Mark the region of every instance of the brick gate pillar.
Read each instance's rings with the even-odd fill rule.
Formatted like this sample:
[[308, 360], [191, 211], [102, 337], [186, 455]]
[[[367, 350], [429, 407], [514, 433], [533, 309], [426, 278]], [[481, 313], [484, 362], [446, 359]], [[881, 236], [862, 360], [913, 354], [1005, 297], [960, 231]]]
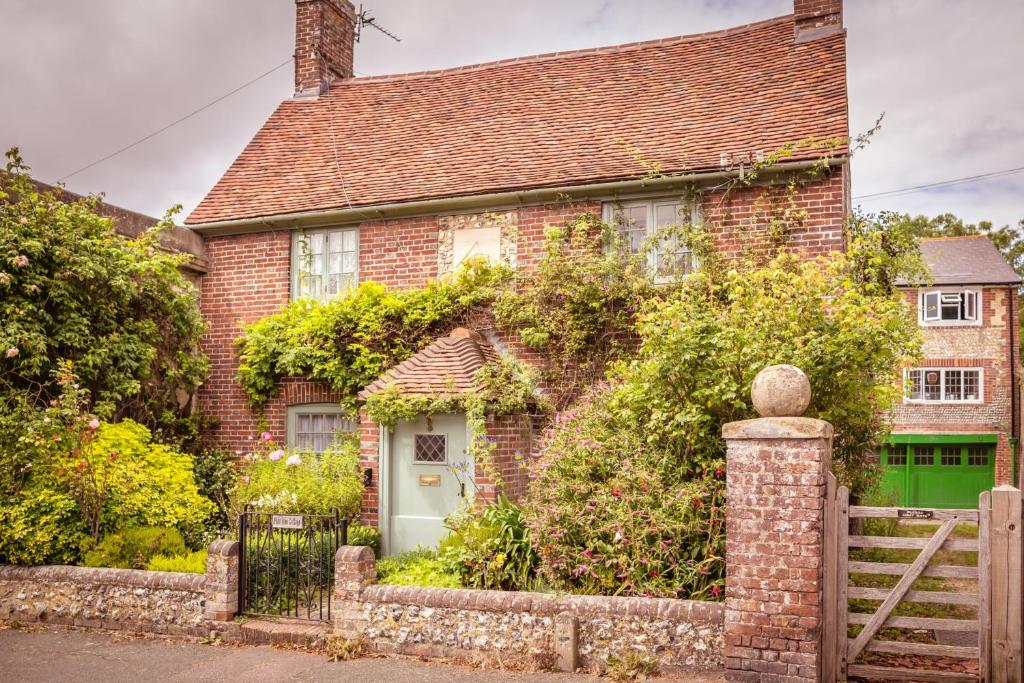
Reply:
[[752, 399], [761, 418], [724, 424], [722, 433], [727, 445], [727, 485], [725, 653], [728, 679], [734, 681], [818, 681], [821, 668], [821, 651], [824, 526], [824, 502], [826, 494], [826, 475], [830, 469], [833, 429], [829, 423], [800, 416], [810, 403], [810, 386], [804, 373], [792, 366], [772, 366], [762, 371], [753, 384]]

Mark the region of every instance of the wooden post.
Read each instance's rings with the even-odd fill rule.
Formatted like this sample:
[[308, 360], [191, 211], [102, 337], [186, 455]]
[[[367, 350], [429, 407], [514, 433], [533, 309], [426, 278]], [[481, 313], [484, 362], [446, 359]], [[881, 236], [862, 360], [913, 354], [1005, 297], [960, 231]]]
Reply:
[[849, 574], [848, 569], [848, 541], [850, 521], [849, 512], [849, 489], [844, 486], [838, 488], [836, 497], [837, 527], [837, 576], [836, 580], [837, 592], [834, 606], [838, 628], [836, 643], [836, 681], [845, 681], [848, 677], [848, 643], [847, 639]]
[[[824, 505], [825, 525], [824, 550], [823, 621], [822, 656], [822, 671], [820, 679], [823, 683], [833, 683], [838, 680], [836, 664], [836, 643], [839, 639], [839, 628], [836, 611], [834, 607], [837, 603], [837, 584], [838, 562], [837, 539], [837, 517], [838, 507], [836, 501], [837, 480], [832, 472], [826, 474], [826, 495]], [[845, 644], [846, 636], [845, 627], [841, 638]]]
[[989, 554], [991, 571], [989, 582], [990, 597], [989, 602], [991, 633], [991, 682], [996, 683], [1022, 683], [1022, 579], [1021, 491], [1005, 484], [992, 490], [989, 532]]
[[978, 546], [978, 587], [979, 603], [977, 615], [979, 626], [979, 682], [988, 683], [991, 679], [991, 633], [990, 588], [991, 566], [990, 544], [991, 492], [983, 491], [979, 497]]

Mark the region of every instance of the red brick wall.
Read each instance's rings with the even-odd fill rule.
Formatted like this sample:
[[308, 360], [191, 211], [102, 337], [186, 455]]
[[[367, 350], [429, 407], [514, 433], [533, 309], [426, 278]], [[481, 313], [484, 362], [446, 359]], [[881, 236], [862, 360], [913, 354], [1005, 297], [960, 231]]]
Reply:
[[[233, 379], [238, 367], [233, 341], [240, 333], [242, 324], [276, 312], [289, 301], [290, 237], [286, 231], [210, 238], [206, 243], [212, 270], [204, 279], [202, 305], [211, 326], [203, 344], [211, 359], [212, 375], [201, 390], [203, 412], [222, 423], [209, 437], [232, 450], [246, 450], [258, 430], [265, 426], [281, 442], [285, 438], [285, 406], [301, 403], [332, 402], [340, 397], [302, 382], [284, 382], [281, 393], [266, 404], [263, 423], [246, 409], [245, 396]], [[366, 222], [360, 225], [359, 280], [376, 281], [398, 289], [420, 287], [437, 275], [438, 251], [438, 219], [434, 216]], [[794, 200], [798, 209], [807, 211], [809, 217], [787, 237], [789, 245], [810, 255], [842, 248], [844, 170], [838, 169], [828, 177], [802, 187]], [[754, 228], [764, 221], [765, 204], [763, 188], [749, 188], [724, 195], [720, 192], [707, 193], [703, 200], [705, 223], [719, 231], [718, 245], [728, 257], [765, 247], [765, 241]], [[563, 224], [584, 212], [601, 213], [601, 202], [589, 201], [523, 207], [516, 210], [517, 244], [517, 268], [529, 271], [543, 255], [543, 234], [545, 226]], [[511, 336], [495, 332], [492, 336], [501, 346], [534, 365], [540, 360]]]
[[[1010, 331], [1018, 329], [1016, 306], [1011, 317], [1008, 304], [1015, 300], [1005, 287], [973, 288], [981, 291], [982, 324], [978, 326], [921, 326], [924, 358], [915, 367], [950, 367], [983, 368], [983, 402], [976, 404], [916, 404], [903, 401], [897, 406], [893, 416], [894, 431], [906, 433], [998, 433], [1000, 438], [996, 453], [996, 484], [1011, 483], [1013, 454], [1008, 439], [1012, 434], [1012, 398], [1016, 389], [1011, 367], [1011, 352], [1013, 365], [1019, 365], [1017, 352], [1010, 340]], [[918, 320], [918, 289], [907, 289], [904, 293], [914, 320]]]
[[348, 78], [353, 76], [353, 65], [355, 14], [354, 6], [347, 0], [296, 0], [295, 86], [296, 92], [321, 86], [329, 76]]
[[[210, 359], [210, 376], [200, 389], [200, 403], [205, 415], [217, 420], [220, 424], [207, 435], [214, 441], [233, 450], [239, 451], [247, 449], [259, 427], [257, 418], [248, 409], [244, 392], [235, 380], [238, 364], [233, 342], [240, 335], [242, 326], [278, 311], [289, 300], [290, 238], [289, 232], [279, 231], [243, 235], [207, 238], [206, 246], [211, 268], [202, 281], [201, 305], [209, 327], [201, 345]], [[279, 440], [284, 436], [283, 401], [275, 400], [266, 409], [267, 425]]]

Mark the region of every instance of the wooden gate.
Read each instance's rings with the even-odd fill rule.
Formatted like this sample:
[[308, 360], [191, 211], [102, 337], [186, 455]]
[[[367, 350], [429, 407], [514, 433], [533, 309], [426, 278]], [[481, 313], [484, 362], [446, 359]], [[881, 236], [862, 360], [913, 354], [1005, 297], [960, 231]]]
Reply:
[[981, 494], [977, 510], [866, 507], [849, 505], [849, 492], [829, 477], [825, 510], [823, 662], [823, 681], [868, 680], [987, 682], [1021, 681], [1021, 498], [1019, 490], [1004, 486]]

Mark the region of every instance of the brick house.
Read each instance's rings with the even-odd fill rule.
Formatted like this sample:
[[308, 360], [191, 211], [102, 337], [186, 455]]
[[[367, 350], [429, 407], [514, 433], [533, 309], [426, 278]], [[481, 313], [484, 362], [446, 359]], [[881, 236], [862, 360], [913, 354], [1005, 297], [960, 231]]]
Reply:
[[[789, 246], [810, 256], [843, 248], [843, 219], [849, 208], [848, 129], [844, 31], [841, 0], [795, 0], [793, 14], [725, 30], [631, 44], [533, 56], [435, 71], [355, 78], [353, 72], [355, 10], [349, 0], [296, 0], [295, 96], [283, 102], [185, 222], [204, 238], [210, 266], [202, 287], [202, 307], [210, 325], [204, 344], [213, 366], [202, 392], [205, 412], [220, 423], [210, 436], [231, 449], [246, 450], [262, 424], [294, 445], [321, 444], [332, 429], [359, 429], [369, 484], [364, 502], [364, 521], [380, 525], [387, 545], [395, 514], [388, 502], [400, 469], [387, 466], [399, 441], [412, 443], [410, 477], [415, 477], [419, 446], [435, 439], [399, 439], [364, 418], [358, 423], [338, 413], [338, 397], [330, 389], [299, 378], [288, 379], [260, 416], [252, 414], [234, 377], [238, 366], [233, 343], [243, 324], [274, 313], [295, 297], [336, 297], [352, 284], [371, 280], [396, 288], [415, 288], [449, 272], [469, 253], [503, 261], [528, 273], [543, 253], [543, 229], [590, 211], [620, 224], [636, 242], [684, 214], [713, 228], [717, 246], [729, 256], [767, 241], [762, 201], [790, 177], [816, 168], [820, 173], [800, 184], [791, 206], [803, 218], [786, 237]], [[497, 444], [496, 464], [511, 474], [515, 458], [529, 454], [534, 433], [528, 415], [487, 419], [488, 436]], [[483, 329], [455, 338], [466, 357], [516, 352], [517, 343], [494, 330]], [[787, 156], [758, 175], [758, 183], [729, 192], [722, 188], [775, 150], [805, 140], [837, 142], [826, 152], [816, 145], [796, 145]], [[442, 516], [450, 501], [419, 516]], [[480, 491], [493, 495], [485, 480]], [[428, 474], [418, 485], [435, 482]]]
[[884, 485], [902, 504], [929, 507], [976, 507], [979, 493], [996, 485], [1018, 482], [1017, 447], [1020, 427], [1018, 367], [1019, 359], [1017, 293], [1022, 281], [986, 236], [921, 239], [921, 255], [931, 272], [932, 283], [926, 287], [903, 287], [907, 301], [923, 332], [923, 358], [917, 366], [904, 369], [902, 402], [895, 411], [893, 432], [882, 452]]

